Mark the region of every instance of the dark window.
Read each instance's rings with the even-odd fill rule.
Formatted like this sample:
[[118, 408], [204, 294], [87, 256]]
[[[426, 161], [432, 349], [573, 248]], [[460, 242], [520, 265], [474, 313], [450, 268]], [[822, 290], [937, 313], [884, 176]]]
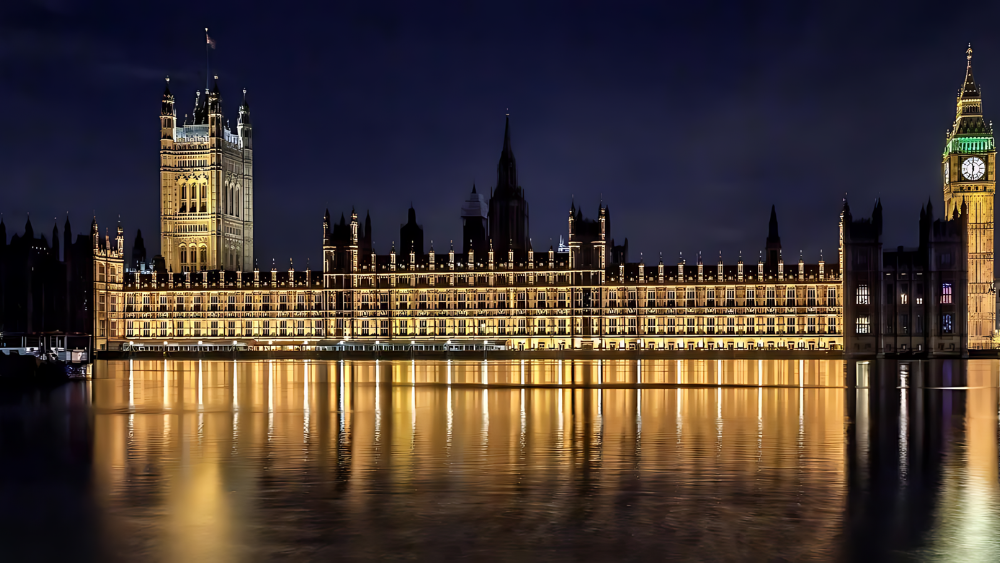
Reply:
[[942, 334], [951, 334], [953, 331], [953, 314], [943, 314], [942, 317]]

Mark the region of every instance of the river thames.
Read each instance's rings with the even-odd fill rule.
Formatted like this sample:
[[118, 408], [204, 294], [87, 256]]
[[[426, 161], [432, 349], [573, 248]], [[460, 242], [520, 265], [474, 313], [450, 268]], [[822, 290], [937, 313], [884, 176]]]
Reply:
[[873, 559], [995, 561], [1000, 549], [997, 360], [854, 363], [840, 360], [372, 361], [190, 361], [138, 360], [96, 363], [91, 381], [70, 383], [53, 390], [4, 391], [0, 415], [1, 531], [9, 560], [41, 559], [179, 561], [430, 559], [509, 560], [844, 560]]

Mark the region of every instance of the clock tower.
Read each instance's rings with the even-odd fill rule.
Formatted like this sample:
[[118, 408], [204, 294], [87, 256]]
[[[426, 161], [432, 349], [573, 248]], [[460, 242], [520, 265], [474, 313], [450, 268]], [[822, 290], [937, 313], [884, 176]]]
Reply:
[[972, 51], [971, 46], [967, 51], [967, 69], [964, 83], [958, 94], [955, 122], [948, 134], [943, 157], [943, 172], [945, 211], [947, 218], [965, 202], [968, 207], [968, 329], [970, 349], [990, 348], [995, 324], [996, 304], [993, 292], [994, 272], [993, 254], [994, 244], [994, 201], [996, 177], [996, 153], [992, 125], [983, 119], [981, 92], [973, 77], [971, 66]]

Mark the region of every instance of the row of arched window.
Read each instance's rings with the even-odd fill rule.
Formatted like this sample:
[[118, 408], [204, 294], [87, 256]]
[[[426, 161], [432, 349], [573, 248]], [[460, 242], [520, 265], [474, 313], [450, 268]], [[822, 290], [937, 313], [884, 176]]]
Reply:
[[[180, 185], [179, 212], [184, 213], [207, 212], [208, 191], [207, 184], [184, 184]], [[241, 213], [241, 187], [237, 185], [226, 185], [223, 201], [223, 213], [239, 217]]]
[[180, 195], [179, 212], [183, 213], [190, 212], [207, 212], [207, 184], [182, 184], [180, 188]]
[[182, 271], [201, 271], [207, 269], [207, 246], [192, 244], [190, 245], [181, 245], [179, 248], [179, 254]]

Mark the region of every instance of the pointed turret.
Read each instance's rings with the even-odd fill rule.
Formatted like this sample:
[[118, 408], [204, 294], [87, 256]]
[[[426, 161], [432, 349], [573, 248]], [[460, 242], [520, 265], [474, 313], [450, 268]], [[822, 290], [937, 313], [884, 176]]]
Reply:
[[52, 243], [53, 255], [58, 262], [59, 259], [59, 250], [60, 246], [57, 222], [57, 218], [54, 218], [54, 222], [52, 232]]
[[201, 95], [201, 90], [196, 90], [195, 105], [192, 114], [192, 124], [195, 125], [207, 124], [207, 91], [204, 99]]
[[772, 267], [777, 265], [780, 255], [782, 247], [778, 227], [778, 222], [776, 214], [776, 207], [772, 205], [769, 221], [768, 234], [766, 241], [767, 265]]
[[250, 118], [250, 109], [247, 96], [247, 90], [244, 88], [243, 90], [244, 98], [242, 103], [239, 109], [239, 114], [238, 125], [243, 126], [250, 126], [251, 123]]
[[175, 99], [169, 87], [170, 77], [166, 75], [165, 80], [165, 88], [162, 96], [161, 109], [161, 116], [168, 117], [175, 117]]
[[6, 228], [2, 215], [0, 215], [0, 246], [5, 246], [7, 241]]
[[515, 190], [519, 187], [516, 166], [516, 160], [513, 154], [511, 143], [509, 118], [509, 114], [506, 118], [503, 146], [498, 167], [498, 176], [496, 189], [499, 193], [505, 190]]
[[174, 130], [176, 126], [176, 112], [174, 98], [169, 87], [170, 79], [168, 75], [165, 80], [166, 82], [161, 104], [161, 139], [173, 140]]
[[30, 219], [30, 213], [27, 218], [26, 223], [24, 229], [24, 238], [31, 240], [30, 239], [34, 238], [34, 233], [32, 225]]
[[136, 237], [133, 244], [132, 255], [132, 262], [131, 266], [134, 271], [139, 271], [146, 262], [146, 251], [141, 233], [141, 229], [137, 229]]

